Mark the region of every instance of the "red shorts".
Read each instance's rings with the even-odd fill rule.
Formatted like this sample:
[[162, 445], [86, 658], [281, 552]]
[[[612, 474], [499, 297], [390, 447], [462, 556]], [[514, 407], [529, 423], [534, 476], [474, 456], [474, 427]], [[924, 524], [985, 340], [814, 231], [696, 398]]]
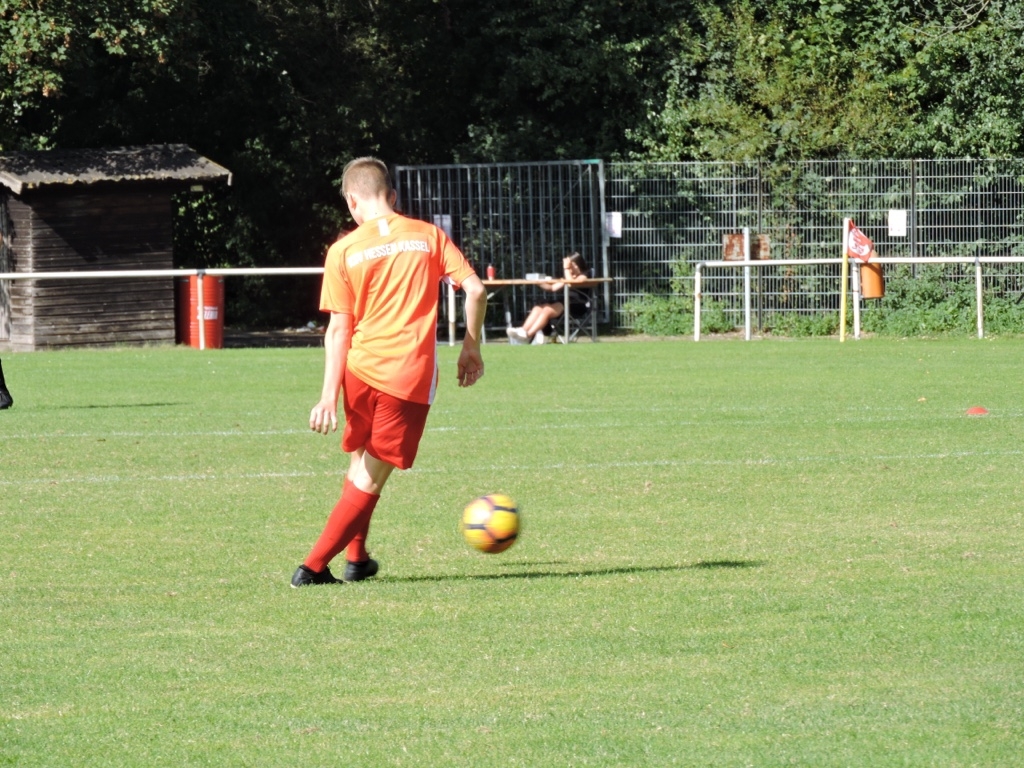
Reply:
[[382, 392], [367, 384], [346, 370], [343, 403], [346, 422], [342, 440], [342, 449], [348, 454], [363, 447], [372, 457], [393, 465], [399, 469], [407, 469], [411, 467], [418, 451], [418, 446], [423, 434], [430, 406], [400, 399]]

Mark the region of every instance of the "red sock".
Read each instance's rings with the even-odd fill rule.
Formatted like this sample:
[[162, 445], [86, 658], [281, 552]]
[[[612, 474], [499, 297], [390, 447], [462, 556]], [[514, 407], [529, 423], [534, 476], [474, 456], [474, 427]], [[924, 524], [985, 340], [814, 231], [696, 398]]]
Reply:
[[330, 514], [320, 537], [313, 547], [304, 564], [314, 572], [320, 573], [338, 553], [345, 549], [354, 538], [361, 533], [365, 543], [365, 537], [373, 511], [380, 497], [360, 490], [346, 479], [341, 498]]
[[359, 530], [347, 546], [346, 557], [347, 561], [355, 563], [362, 563], [369, 559], [369, 554], [365, 547], [365, 543], [369, 527], [370, 517], [366, 517], [366, 526]]

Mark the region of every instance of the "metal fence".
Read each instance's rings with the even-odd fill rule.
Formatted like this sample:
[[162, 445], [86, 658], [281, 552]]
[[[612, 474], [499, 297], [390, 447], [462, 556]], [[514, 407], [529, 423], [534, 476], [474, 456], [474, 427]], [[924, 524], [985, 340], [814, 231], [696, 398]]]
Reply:
[[[791, 164], [743, 163], [612, 163], [607, 165], [606, 209], [622, 213], [622, 237], [611, 241], [609, 257], [615, 282], [615, 325], [630, 327], [629, 302], [646, 294], [666, 294], [687, 285], [695, 262], [723, 259], [723, 236], [747, 228], [766, 237], [769, 257], [776, 260], [835, 258], [841, 254], [843, 217], [851, 217], [874, 242], [883, 257], [1012, 256], [1024, 255], [1024, 160], [811, 161]], [[754, 296], [757, 326], [763, 326], [775, 312], [816, 313], [838, 309], [838, 267], [830, 265], [789, 266], [757, 269]], [[703, 296], [717, 303], [738, 320], [742, 311], [743, 280], [736, 270], [710, 269], [704, 277]], [[1019, 293], [1024, 287], [1020, 264], [1007, 264], [987, 273], [986, 288]], [[948, 280], [973, 279], [972, 269], [951, 265]]]
[[[790, 163], [604, 163], [600, 161], [426, 166], [400, 166], [395, 170], [400, 206], [409, 214], [444, 227], [482, 273], [492, 263], [499, 277], [521, 277], [528, 273], [558, 274], [559, 261], [567, 252], [581, 251], [600, 274], [616, 280], [607, 295], [604, 320], [617, 328], [631, 327], [630, 303], [646, 295], [687, 294], [695, 263], [723, 259], [723, 236], [749, 229], [763, 244], [764, 257], [780, 261], [836, 258], [841, 254], [842, 220], [848, 216], [874, 241], [880, 257], [1003, 257], [1024, 256], [1024, 160], [966, 160], [845, 160]], [[756, 326], [763, 327], [778, 313], [823, 313], [838, 309], [838, 267], [833, 264], [788, 265], [758, 269], [753, 295]], [[734, 269], [710, 269], [704, 274], [703, 295], [739, 322], [743, 308], [743, 279]], [[1024, 269], [1018, 264], [1005, 264], [986, 272], [986, 289], [1001, 292], [1024, 291]], [[534, 294], [520, 289], [505, 299], [516, 314], [526, 313]], [[970, 267], [945, 266], [947, 283], [974, 278]], [[609, 240], [605, 212], [618, 212], [620, 227]], [[490, 324], [503, 322], [492, 310]]]
[[[692, 292], [693, 265], [723, 257], [723, 236], [748, 230], [766, 238], [766, 256], [783, 264], [758, 266], [752, 288], [754, 324], [762, 328], [775, 314], [835, 312], [839, 303], [838, 263], [794, 265], [789, 260], [839, 260], [844, 218], [849, 217], [872, 239], [881, 258], [989, 259], [983, 279], [986, 292], [1024, 299], [1024, 159], [993, 160], [813, 161], [789, 164], [745, 163], [609, 163], [598, 160], [503, 164], [400, 166], [394, 170], [400, 209], [412, 216], [436, 223], [448, 232], [483, 276], [491, 264], [499, 277], [521, 277], [531, 272], [559, 275], [562, 256], [576, 250], [584, 255], [600, 277], [614, 278], [613, 286], [605, 286], [602, 321], [618, 329], [631, 327], [630, 302], [646, 295]], [[703, 301], [718, 303], [739, 325], [744, 324], [745, 287], [742, 270], [710, 266], [702, 275]], [[489, 311], [488, 325], [504, 325], [506, 310], [519, 321], [538, 297], [533, 287], [511, 286]], [[7, 295], [9, 280], [30, 276], [2, 274], [10, 270], [6, 222], [0, 216], [0, 339], [9, 325]], [[967, 261], [943, 266], [947, 283], [976, 280], [977, 271]], [[621, 226], [609, 227], [608, 211]]]
[[[561, 276], [563, 256], [579, 251], [601, 276], [609, 274], [603, 227], [603, 161], [596, 160], [554, 162], [460, 165], [400, 166], [393, 169], [399, 209], [410, 216], [434, 223], [448, 233], [483, 277], [489, 264], [498, 278], [520, 278], [529, 273]], [[487, 320], [489, 326], [505, 325], [504, 312], [510, 312], [513, 321], [521, 320], [539, 298], [536, 287], [511, 286], [502, 293], [502, 302], [490, 308]]]

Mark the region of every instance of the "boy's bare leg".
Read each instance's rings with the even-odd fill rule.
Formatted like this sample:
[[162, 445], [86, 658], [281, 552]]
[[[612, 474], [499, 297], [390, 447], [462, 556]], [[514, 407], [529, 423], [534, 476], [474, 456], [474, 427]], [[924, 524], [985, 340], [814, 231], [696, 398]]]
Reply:
[[352, 452], [347, 477], [355, 486], [364, 492], [379, 495], [393, 470], [395, 466], [389, 463], [377, 459], [371, 455], [362, 447]]

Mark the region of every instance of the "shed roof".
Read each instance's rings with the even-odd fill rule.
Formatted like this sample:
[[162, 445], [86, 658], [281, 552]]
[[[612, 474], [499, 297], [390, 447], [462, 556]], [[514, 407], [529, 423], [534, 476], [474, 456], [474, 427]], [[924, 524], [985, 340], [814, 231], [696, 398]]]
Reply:
[[0, 184], [20, 195], [24, 190], [57, 185], [86, 185], [102, 182], [141, 181], [179, 181], [183, 182], [231, 180], [231, 171], [201, 156], [185, 144], [166, 144], [102, 149], [73, 149], [9, 152], [0, 152]]

